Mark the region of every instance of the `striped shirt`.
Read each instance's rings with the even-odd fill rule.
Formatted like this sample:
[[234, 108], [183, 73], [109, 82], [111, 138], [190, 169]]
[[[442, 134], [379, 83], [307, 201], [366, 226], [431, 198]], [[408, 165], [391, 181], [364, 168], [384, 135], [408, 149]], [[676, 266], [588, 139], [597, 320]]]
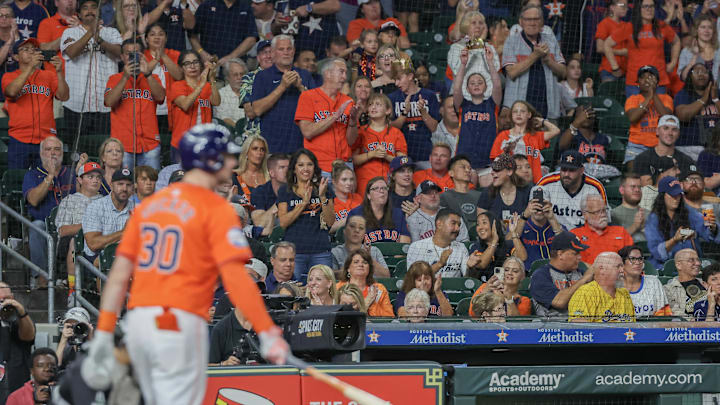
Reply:
[[[117, 209], [111, 199], [111, 195], [107, 195], [90, 203], [87, 207], [82, 220], [82, 227], [84, 235], [91, 232], [99, 232], [103, 235], [108, 235], [124, 229], [126, 221], [129, 219], [131, 212], [135, 205], [130, 199], [126, 206], [121, 210]], [[93, 256], [97, 253], [91, 250], [86, 241], [84, 253], [89, 256]]]

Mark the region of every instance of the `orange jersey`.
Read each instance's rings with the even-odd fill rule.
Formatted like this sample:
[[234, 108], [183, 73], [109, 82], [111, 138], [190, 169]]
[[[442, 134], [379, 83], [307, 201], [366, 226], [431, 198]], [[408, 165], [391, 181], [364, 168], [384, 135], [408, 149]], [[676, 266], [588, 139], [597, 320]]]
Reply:
[[[512, 153], [516, 152], [522, 141], [522, 153], [526, 155], [531, 166], [534, 182], [536, 183], [542, 178], [541, 159], [541, 151], [549, 146], [549, 142], [545, 141], [544, 136], [544, 132], [537, 132], [533, 133], [526, 133], [521, 139]], [[490, 159], [493, 159], [503, 152], [502, 147], [503, 141], [508, 140], [510, 132], [508, 129], [499, 133], [493, 144], [490, 155]]]
[[[660, 115], [657, 111], [653, 102], [647, 105], [647, 110], [640, 120], [630, 126], [629, 135], [629, 142], [650, 147], [655, 147], [658, 142], [656, 131]], [[625, 103], [625, 112], [637, 107], [645, 100], [644, 96], [638, 94], [628, 97]], [[674, 109], [673, 100], [671, 97], [665, 94], [658, 94], [664, 106], [668, 108], [672, 111]]]
[[450, 189], [454, 189], [454, 182], [447, 172], [441, 179], [432, 174], [432, 169], [430, 168], [428, 169], [416, 171], [413, 175], [413, 183], [417, 186], [425, 180], [429, 180], [433, 182], [439, 186], [445, 191]]
[[[610, 17], [606, 17], [598, 24], [595, 36], [595, 40], [600, 39], [605, 40], [615, 32], [622, 30], [625, 25], [630, 25], [630, 23], [622, 21], [616, 23]], [[599, 71], [613, 72], [609, 62], [603, 53], [602, 56], [601, 63], [599, 67]], [[625, 72], [627, 68], [627, 57], [625, 56], [615, 55], [616, 60], [621, 70]], [[612, 49], [624, 49], [628, 46], [625, 40], [614, 45]]]
[[[352, 102], [347, 105], [340, 118], [329, 128], [324, 132], [310, 139], [304, 139], [304, 147], [313, 152], [317, 158], [319, 167], [326, 172], [332, 172], [332, 162], [337, 159], [346, 160], [350, 158], [350, 148], [346, 135], [350, 108], [354, 105]], [[300, 94], [294, 119], [296, 123], [300, 121], [309, 121], [314, 123], [331, 118], [344, 102], [353, 99], [339, 92], [334, 101], [319, 87], [314, 89], [305, 91]]]
[[659, 86], [668, 86], [670, 82], [666, 67], [664, 47], [664, 43], [672, 43], [677, 36], [674, 30], [668, 25], [661, 20], [659, 23], [659, 38], [654, 36], [651, 24], [644, 24], [638, 34], [638, 41], [637, 47], [633, 38], [633, 28], [632, 24], [623, 25], [613, 32], [611, 36], [616, 43], [620, 43], [626, 45], [628, 51], [627, 60], [626, 84], [629, 85], [637, 86], [637, 73], [640, 68], [645, 65], [651, 65], [657, 68], [660, 75]]
[[[403, 155], [407, 155], [408, 151], [407, 144], [403, 133], [397, 128], [388, 125], [386, 129], [379, 132], [374, 131], [370, 126], [364, 126], [359, 129], [358, 138], [352, 147], [354, 155], [367, 153], [375, 150], [382, 146], [387, 150], [387, 155], [395, 157], [399, 151]], [[373, 178], [379, 176], [386, 177], [389, 173], [389, 162], [385, 159], [374, 158], [359, 166], [355, 166], [355, 171], [357, 178], [357, 190], [364, 190], [368, 182]]]
[[[4, 107], [9, 116], [9, 135], [21, 143], [38, 144], [44, 139], [57, 134], [56, 129], [53, 110], [53, 99], [58, 87], [57, 73], [53, 70], [37, 70], [29, 76], [25, 84], [16, 98], [10, 98], [6, 96]], [[17, 70], [3, 75], [1, 85], [4, 93], [7, 86], [20, 75], [21, 71]]]
[[633, 245], [633, 240], [630, 234], [623, 227], [610, 225], [605, 228], [601, 234], [592, 230], [586, 222], [582, 227], [575, 228], [570, 231], [577, 236], [582, 243], [590, 247], [580, 253], [582, 261], [589, 264], [594, 263], [596, 257], [601, 253], [606, 251], [617, 252], [623, 247]]
[[[519, 315], [524, 316], [531, 316], [531, 308], [532, 304], [530, 299], [527, 297], [519, 295], [515, 295], [514, 299], [518, 308]], [[471, 299], [478, 295], [484, 291], [488, 283], [483, 283], [473, 294]], [[469, 314], [471, 317], [478, 316], [480, 314], [475, 314], [473, 310], [471, 305], [469, 308]]]
[[363, 196], [359, 194], [355, 193], [350, 195], [346, 201], [343, 201], [336, 197], [333, 200], [334, 204], [334, 208], [336, 221], [340, 221], [345, 218], [346, 218], [350, 210], [361, 205], [363, 201]]
[[[245, 263], [252, 256], [238, 218], [230, 204], [217, 194], [206, 188], [181, 182], [170, 186], [143, 200], [128, 221], [116, 254], [128, 258], [133, 264], [133, 277], [128, 308], [155, 306], [180, 309], [206, 318], [211, 303], [218, 275], [228, 267], [223, 265], [234, 262]], [[256, 330], [266, 330], [272, 323], [261, 300], [247, 293], [257, 288], [244, 269], [239, 265], [232, 274], [222, 274], [224, 284], [235, 304], [241, 308]], [[246, 311], [252, 306], [258, 307], [253, 311]]]
[[403, 24], [397, 19], [391, 17], [380, 21], [375, 27], [371, 22], [364, 18], [360, 18], [353, 20], [349, 23], [346, 35], [347, 42], [352, 42], [355, 40], [360, 38], [360, 36], [364, 30], [379, 30], [382, 24], [386, 22], [391, 21], [395, 23], [401, 32], [400, 37], [407, 37], [407, 32]]
[[[39, 23], [37, 38], [40, 44], [52, 42], [60, 38], [65, 30], [71, 26], [61, 17], [59, 13], [57, 13], [52, 16], [44, 19]], [[58, 50], [57, 54], [62, 63], [63, 71], [65, 70], [65, 62], [61, 52]], [[53, 65], [46, 62], [45, 64], [46, 68]]]
[[[169, 108], [173, 110], [170, 116], [172, 120], [172, 134], [171, 145], [177, 149], [179, 146], [179, 142], [186, 131], [199, 123], [210, 123], [212, 120], [212, 106], [210, 100], [212, 92], [210, 83], [206, 83], [199, 95], [187, 112], [178, 107], [174, 102], [178, 97], [190, 95], [194, 90], [185, 80], [173, 82], [167, 93], [167, 100]], [[198, 112], [200, 115], [200, 119], [198, 123]]]
[[[126, 81], [120, 101], [111, 109], [111, 136], [121, 141], [126, 153], [143, 153], [155, 149], [159, 144], [159, 133], [156, 112], [157, 102], [153, 99], [148, 81], [143, 75], [138, 75], [134, 84], [132, 77]], [[124, 73], [117, 73], [109, 77], [106, 87], [105, 94], [109, 92], [121, 82]], [[135, 141], [133, 145], [133, 107], [135, 118]], [[159, 83], [159, 79], [156, 75], [152, 75]]]

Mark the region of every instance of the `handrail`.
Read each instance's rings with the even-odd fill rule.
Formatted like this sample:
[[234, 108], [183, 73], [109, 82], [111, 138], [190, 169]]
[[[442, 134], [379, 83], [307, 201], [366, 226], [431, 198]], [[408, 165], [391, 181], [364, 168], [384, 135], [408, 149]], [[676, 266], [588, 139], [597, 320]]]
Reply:
[[[0, 201], [0, 225], [2, 222], [2, 217], [4, 212], [35, 231], [47, 240], [48, 248], [48, 267], [47, 272], [14, 250], [7, 244], [0, 241], [0, 249], [7, 252], [12, 256], [21, 261], [24, 265], [37, 272], [48, 280], [48, 321], [52, 320], [54, 316], [54, 308], [55, 286], [54, 276], [55, 272], [55, 238], [44, 229], [38, 226], [28, 219], [24, 217], [9, 206]], [[2, 255], [0, 255], [0, 268], [2, 268]], [[0, 240], [3, 240], [2, 231], [0, 228]]]

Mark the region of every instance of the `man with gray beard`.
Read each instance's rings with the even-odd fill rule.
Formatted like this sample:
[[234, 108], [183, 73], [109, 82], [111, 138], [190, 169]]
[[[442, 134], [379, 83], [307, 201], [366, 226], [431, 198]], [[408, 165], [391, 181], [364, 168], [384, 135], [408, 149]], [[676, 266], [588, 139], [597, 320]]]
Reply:
[[589, 248], [581, 252], [581, 260], [586, 263], [593, 263], [599, 254], [606, 251], [617, 252], [623, 247], [633, 245], [633, 240], [629, 233], [622, 226], [609, 225], [609, 219], [607, 207], [603, 198], [598, 195], [589, 195], [582, 198], [580, 206], [585, 224], [570, 231], [577, 236], [581, 243], [589, 246]]

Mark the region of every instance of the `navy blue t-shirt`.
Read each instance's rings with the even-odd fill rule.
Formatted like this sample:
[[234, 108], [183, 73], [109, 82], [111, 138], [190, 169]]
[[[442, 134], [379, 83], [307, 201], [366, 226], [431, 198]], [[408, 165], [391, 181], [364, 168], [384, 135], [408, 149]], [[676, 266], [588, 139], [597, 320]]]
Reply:
[[[425, 108], [434, 119], [440, 121], [440, 115], [439, 110], [440, 106], [435, 93], [427, 89], [420, 89], [419, 92], [411, 96], [410, 101], [411, 106], [407, 109], [408, 114], [402, 129], [408, 148], [408, 154], [414, 161], [428, 161], [432, 148], [432, 143], [431, 139], [432, 133], [422, 119], [420, 111], [416, 105], [421, 94], [426, 103]], [[393, 104], [393, 111], [392, 120], [397, 119], [402, 113], [407, 95], [399, 89], [388, 96]]]
[[573, 136], [571, 147], [570, 149], [579, 151], [585, 158], [585, 162], [599, 164], [606, 164], [607, 152], [610, 146], [610, 140], [608, 136], [598, 132], [593, 140], [589, 140], [578, 130], [577, 135]]
[[[326, 15], [311, 14], [304, 18], [298, 18], [298, 33], [295, 37], [295, 47], [297, 51], [304, 50], [313, 50], [318, 60], [325, 58], [325, 51], [333, 37], [339, 35], [337, 20], [334, 13]], [[298, 7], [305, 6], [314, 0], [289, 0], [290, 9], [297, 9]], [[321, 2], [315, 1], [316, 4]]]
[[251, 201], [253, 206], [257, 209], [264, 210], [268, 210], [271, 206], [277, 202], [278, 197], [275, 193], [272, 186], [272, 181], [267, 182], [251, 190]]
[[26, 173], [23, 180], [22, 190], [28, 209], [30, 216], [35, 220], [43, 220], [48, 216], [53, 208], [57, 207], [62, 199], [75, 192], [75, 176], [73, 171], [64, 166], [58, 175], [54, 179], [53, 183], [46, 196], [37, 207], [34, 207], [27, 202], [27, 195], [29, 191], [41, 184], [47, 176], [48, 172], [41, 167], [35, 167]]
[[[303, 254], [326, 252], [330, 252], [330, 237], [328, 231], [320, 228], [320, 220], [322, 208], [321, 200], [316, 191], [313, 191], [311, 198], [310, 203], [296, 220], [285, 229], [284, 240], [294, 243], [296, 247], [296, 253]], [[282, 185], [278, 191], [278, 204], [283, 203], [287, 203], [287, 212], [293, 210], [296, 206], [302, 202], [302, 198], [292, 191], [288, 189], [287, 185]], [[330, 188], [327, 192], [326, 197], [330, 199], [336, 197]]]
[[195, 13], [196, 24], [193, 32], [200, 35], [200, 42], [205, 51], [220, 58], [226, 56], [239, 46], [246, 37], [258, 37], [257, 29], [249, 1], [237, 0], [228, 8], [224, 0], [208, 0], [200, 4]]
[[497, 134], [497, 130], [495, 114], [496, 104], [492, 98], [488, 98], [478, 105], [471, 101], [464, 99], [459, 111], [460, 124], [460, 130], [456, 154], [464, 154], [470, 157], [472, 168], [484, 168], [489, 166], [491, 162], [490, 157], [490, 153]]
[[21, 37], [20, 39], [37, 38], [37, 35], [40, 22], [44, 19], [50, 16], [47, 10], [42, 6], [36, 3], [32, 2], [22, 10], [17, 6], [15, 2], [11, 2], [10, 6], [13, 10], [18, 31]]
[[[303, 147], [304, 139], [299, 128], [295, 123], [294, 119], [300, 93], [296, 86], [292, 86], [285, 91], [272, 108], [265, 112], [260, 118], [261, 122], [262, 133], [268, 143], [270, 153], [283, 153], [290, 154]], [[261, 71], [256, 74], [253, 84], [251, 101], [255, 102], [269, 95], [280, 83], [283, 73], [274, 65], [269, 68]], [[303, 83], [307, 89], [316, 88], [315, 83], [308, 71], [293, 66], [292, 70], [298, 72]]]
[[[694, 117], [688, 122], [681, 122], [680, 131], [680, 135], [675, 145], [678, 146], [704, 146], [709, 137], [709, 133], [720, 123], [720, 116], [715, 106], [711, 103], [703, 107], [698, 115]], [[701, 97], [689, 94], [685, 89], [683, 89], [675, 95], [674, 102], [675, 108], [680, 105], [685, 105], [693, 103]]]
[[[370, 228], [369, 225], [366, 229], [365, 240], [366, 243], [385, 242], [397, 242], [400, 236], [404, 235], [410, 237], [404, 213], [400, 209], [392, 208], [391, 215], [393, 223], [396, 226], [392, 229], [388, 229], [383, 227], [378, 227]], [[348, 218], [355, 215], [363, 216], [363, 206], [361, 205], [351, 210], [348, 214]]]

